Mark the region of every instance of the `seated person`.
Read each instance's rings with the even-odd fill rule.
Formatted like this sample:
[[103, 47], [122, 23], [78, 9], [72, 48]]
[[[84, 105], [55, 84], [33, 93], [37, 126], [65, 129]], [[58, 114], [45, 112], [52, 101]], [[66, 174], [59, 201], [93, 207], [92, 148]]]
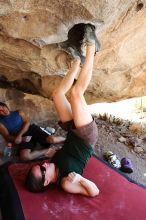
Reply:
[[[26, 115], [23, 111], [10, 111], [8, 107], [5, 103], [0, 102], [0, 133], [4, 138], [7, 142], [10, 142], [18, 145], [19, 155], [21, 160], [32, 160], [37, 158], [41, 156], [52, 157], [56, 152], [54, 149], [50, 148], [50, 144], [53, 144], [60, 143], [64, 142], [65, 138], [60, 136], [57, 137], [53, 135], [49, 135], [45, 132], [38, 126], [34, 124], [30, 124], [29, 118]], [[44, 147], [43, 148], [43, 149], [38, 150], [34, 150], [37, 142]]]
[[[88, 160], [91, 156], [93, 152], [93, 148], [96, 144], [98, 132], [97, 130], [97, 126], [90, 113], [86, 102], [84, 96], [85, 91], [89, 84], [92, 76], [92, 72], [95, 50], [95, 33], [91, 25], [87, 25], [86, 28], [85, 37], [87, 46], [86, 49], [86, 58], [75, 85], [73, 86], [74, 80], [77, 76], [80, 65], [81, 60], [78, 51], [72, 47], [72, 55], [74, 59], [70, 69], [58, 87], [53, 93], [53, 100], [63, 128], [68, 130], [67, 138], [61, 150], [56, 153], [53, 157], [50, 162], [46, 162], [41, 164], [33, 165], [31, 169], [30, 169], [26, 178], [26, 185], [29, 190], [33, 192], [38, 192], [47, 189], [49, 186], [49, 184], [56, 183], [60, 185], [64, 191], [71, 193], [94, 197], [100, 193], [96, 185], [91, 181], [83, 177], [82, 174]], [[71, 91], [70, 104], [65, 95], [69, 90], [71, 87]]]

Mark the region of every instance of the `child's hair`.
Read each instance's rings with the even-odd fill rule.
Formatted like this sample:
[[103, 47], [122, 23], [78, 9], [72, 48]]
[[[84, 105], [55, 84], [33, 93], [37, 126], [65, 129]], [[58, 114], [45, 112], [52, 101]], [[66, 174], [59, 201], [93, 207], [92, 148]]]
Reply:
[[5, 103], [1, 102], [0, 101], [0, 106], [3, 106], [8, 108], [8, 107]]
[[[9, 110], [8, 106], [4, 103], [2, 102], [0, 102], [0, 106], [5, 107]], [[0, 117], [2, 117], [4, 116], [0, 114]]]

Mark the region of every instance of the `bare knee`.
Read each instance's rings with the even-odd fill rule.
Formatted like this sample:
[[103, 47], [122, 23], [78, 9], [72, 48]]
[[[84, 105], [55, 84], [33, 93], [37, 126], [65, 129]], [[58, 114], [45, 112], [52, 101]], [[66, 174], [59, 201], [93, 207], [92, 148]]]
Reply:
[[56, 97], [59, 97], [62, 92], [61, 91], [58, 87], [57, 89], [55, 89], [52, 93], [52, 97], [53, 101]]
[[54, 144], [63, 143], [65, 140], [65, 138], [61, 136], [57, 136], [51, 135], [47, 137], [46, 142], [50, 144]]
[[54, 144], [55, 143], [55, 139], [56, 137], [52, 135], [50, 136], [48, 136], [46, 140], [46, 142], [50, 144]]
[[47, 143], [52, 144], [65, 143], [63, 142], [67, 139], [66, 138], [62, 136], [58, 136], [50, 135], [52, 136], [48, 136], [46, 140]]
[[25, 150], [21, 150], [20, 153], [20, 160], [24, 161], [29, 160], [31, 160], [30, 154], [31, 150], [29, 149], [23, 149]]
[[83, 92], [81, 90], [78, 86], [74, 86], [71, 90], [70, 94], [71, 96], [71, 100], [79, 99], [83, 96]]
[[55, 96], [56, 98], [57, 93], [57, 89], [53, 90], [53, 91], [51, 96], [54, 101]]

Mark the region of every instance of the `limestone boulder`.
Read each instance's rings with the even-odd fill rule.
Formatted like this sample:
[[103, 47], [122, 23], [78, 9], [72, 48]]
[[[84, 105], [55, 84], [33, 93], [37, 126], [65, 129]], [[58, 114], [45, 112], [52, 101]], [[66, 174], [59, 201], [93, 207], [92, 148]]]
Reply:
[[25, 93], [22, 92], [15, 89], [11, 89], [10, 88], [6, 89], [0, 89], [1, 99], [1, 101], [6, 103], [10, 109], [11, 110], [21, 110], [25, 112], [29, 118], [31, 123], [37, 123], [41, 125], [42, 126], [48, 126], [52, 125], [50, 124], [53, 120], [55, 122], [57, 119], [55, 111], [54, 106], [51, 100], [48, 99], [38, 95], [33, 95]]
[[[31, 102], [25, 97], [32, 96], [36, 96], [35, 103], [32, 104], [34, 109], [36, 109], [36, 104], [42, 98], [43, 102], [50, 102], [52, 90], [56, 87], [68, 69], [69, 65], [69, 56], [58, 48], [58, 44], [66, 40], [69, 31], [75, 24], [92, 22], [96, 27], [96, 34], [101, 43], [101, 49], [95, 57], [93, 76], [92, 80], [86, 93], [88, 103], [102, 102], [103, 101], [110, 102], [133, 97], [146, 95], [146, 27], [146, 0], [129, 0], [125, 1], [121, 0], [93, 0], [87, 1], [77, 0], [73, 1], [69, 0], [64, 1], [44, 0], [10, 0], [2, 0], [0, 10], [0, 86], [2, 90], [6, 88], [6, 91], [13, 89], [21, 91], [26, 95], [22, 98], [23, 106], [25, 102]], [[0, 100], [4, 96], [0, 93]]]

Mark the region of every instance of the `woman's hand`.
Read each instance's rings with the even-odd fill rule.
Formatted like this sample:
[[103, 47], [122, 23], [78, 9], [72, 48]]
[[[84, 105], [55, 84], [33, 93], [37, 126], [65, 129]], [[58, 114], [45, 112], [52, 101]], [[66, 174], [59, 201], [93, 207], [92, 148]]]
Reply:
[[71, 183], [75, 183], [78, 182], [78, 184], [83, 177], [79, 174], [75, 173], [77, 172], [72, 172], [68, 174], [68, 181], [73, 182]]

